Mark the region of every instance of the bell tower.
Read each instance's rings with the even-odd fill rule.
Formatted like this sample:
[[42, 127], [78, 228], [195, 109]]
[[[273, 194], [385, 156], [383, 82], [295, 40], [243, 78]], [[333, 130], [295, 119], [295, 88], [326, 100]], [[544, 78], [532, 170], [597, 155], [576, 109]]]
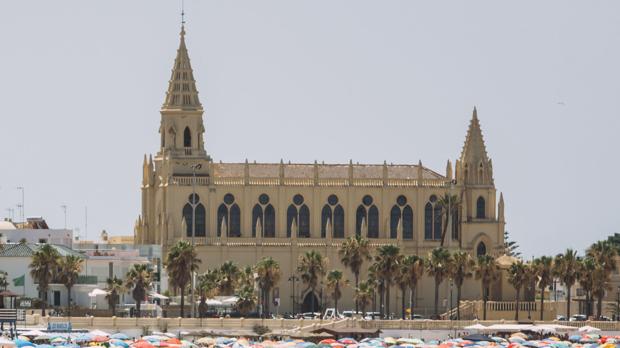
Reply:
[[202, 117], [204, 111], [199, 99], [195, 81], [185, 41], [185, 29], [183, 24], [180, 35], [180, 42], [164, 102], [160, 111], [161, 115], [161, 125], [159, 130], [161, 138], [159, 155], [164, 157], [180, 159], [199, 158], [208, 158], [204, 146], [203, 134], [205, 130]]

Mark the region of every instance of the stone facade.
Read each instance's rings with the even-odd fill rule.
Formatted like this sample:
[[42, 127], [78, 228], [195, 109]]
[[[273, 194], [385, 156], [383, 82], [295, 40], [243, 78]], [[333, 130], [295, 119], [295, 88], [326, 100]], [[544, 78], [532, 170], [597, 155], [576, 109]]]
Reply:
[[[200, 103], [182, 29], [180, 42], [165, 100], [161, 110], [160, 146], [156, 156], [144, 156], [142, 188], [142, 214], [138, 217], [135, 228], [136, 244], [161, 244], [165, 249], [180, 239], [191, 239], [192, 231], [202, 261], [201, 270], [218, 266], [226, 260], [232, 260], [241, 265], [253, 264], [265, 256], [271, 256], [280, 262], [283, 275], [275, 295], [281, 299], [280, 312], [291, 311], [295, 302], [297, 311], [307, 309], [309, 291], [305, 285], [287, 280], [294, 274], [299, 255], [311, 249], [317, 250], [329, 258], [329, 268], [343, 268], [336, 253], [344, 239], [357, 233], [369, 238], [373, 246], [397, 244], [404, 253], [425, 256], [440, 243], [442, 224], [435, 200], [447, 193], [459, 196], [463, 203], [457, 219], [452, 220], [446, 236], [445, 246], [453, 250], [459, 248], [470, 251], [474, 255], [480, 253], [503, 254], [504, 206], [501, 193], [498, 200], [493, 178], [492, 162], [487, 155], [477, 114], [474, 110], [460, 158], [453, 165], [449, 160], [443, 174], [418, 164], [335, 164], [313, 163], [305, 164], [277, 163], [223, 163], [213, 161], [204, 148], [203, 108]], [[419, 287], [415, 312], [424, 312], [433, 302], [432, 281], [426, 278]], [[463, 298], [479, 298], [480, 286], [473, 280], [467, 280]], [[340, 309], [352, 309], [352, 288], [346, 288]], [[400, 293], [394, 289], [391, 312], [399, 313]], [[443, 308], [448, 305], [449, 286], [447, 280], [441, 290]], [[501, 292], [495, 289], [492, 297], [499, 299]]]

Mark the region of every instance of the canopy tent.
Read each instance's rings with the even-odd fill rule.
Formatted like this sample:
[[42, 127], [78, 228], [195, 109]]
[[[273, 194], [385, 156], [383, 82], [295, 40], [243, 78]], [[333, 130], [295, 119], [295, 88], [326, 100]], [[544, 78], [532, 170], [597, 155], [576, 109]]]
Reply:
[[480, 324], [478, 324], [480, 323], [464, 327], [465, 330], [471, 330], [480, 331], [484, 331], [488, 329], [488, 327]]
[[579, 328], [578, 331], [582, 333], [588, 333], [599, 332], [602, 330], [591, 326], [586, 325]]

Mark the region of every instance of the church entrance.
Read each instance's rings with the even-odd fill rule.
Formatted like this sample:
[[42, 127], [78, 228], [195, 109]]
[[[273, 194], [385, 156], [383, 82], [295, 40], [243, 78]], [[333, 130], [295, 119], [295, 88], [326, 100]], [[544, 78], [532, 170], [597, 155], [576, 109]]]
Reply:
[[309, 291], [304, 298], [302, 305], [302, 313], [313, 312], [319, 312], [319, 301], [316, 295], [311, 291]]

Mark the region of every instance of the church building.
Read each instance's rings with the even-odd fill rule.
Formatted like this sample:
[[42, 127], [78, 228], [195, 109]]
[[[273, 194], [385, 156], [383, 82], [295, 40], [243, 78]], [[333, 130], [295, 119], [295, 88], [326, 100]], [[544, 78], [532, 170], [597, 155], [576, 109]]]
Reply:
[[[181, 239], [193, 240], [202, 261], [200, 272], [217, 267], [229, 259], [241, 266], [252, 265], [265, 256], [271, 256], [279, 262], [283, 275], [271, 298], [280, 298], [279, 312], [310, 312], [312, 304], [333, 303], [321, 285], [313, 292], [295, 277], [299, 255], [314, 249], [329, 259], [328, 269], [344, 269], [346, 279], [354, 280], [353, 275], [339, 262], [338, 249], [347, 237], [360, 235], [368, 239], [373, 248], [388, 244], [397, 245], [403, 254], [424, 256], [440, 245], [444, 221], [437, 201], [446, 194], [457, 195], [462, 204], [447, 228], [444, 246], [452, 251], [460, 249], [470, 252], [473, 256], [486, 254], [499, 255], [504, 253], [504, 204], [502, 195], [496, 192], [492, 162], [487, 153], [475, 107], [460, 156], [454, 163], [449, 160], [443, 173], [425, 167], [420, 161], [416, 164], [298, 163], [225, 163], [214, 161], [205, 148], [203, 110], [189, 57], [183, 28], [165, 99], [160, 111], [159, 148], [155, 156], [144, 156], [142, 186], [142, 209], [135, 226], [135, 244], [160, 244], [165, 250]], [[415, 312], [430, 315], [433, 305], [433, 280], [426, 275], [416, 291]], [[463, 291], [463, 299], [480, 299], [480, 282], [471, 279], [466, 281]], [[341, 310], [353, 309], [353, 288], [345, 288], [339, 306]], [[442, 312], [447, 307], [451, 291], [449, 281], [444, 281], [440, 293]], [[393, 290], [390, 311], [399, 315], [400, 291]], [[501, 300], [501, 283], [491, 290], [491, 298]], [[367, 278], [367, 261], [360, 278]]]

